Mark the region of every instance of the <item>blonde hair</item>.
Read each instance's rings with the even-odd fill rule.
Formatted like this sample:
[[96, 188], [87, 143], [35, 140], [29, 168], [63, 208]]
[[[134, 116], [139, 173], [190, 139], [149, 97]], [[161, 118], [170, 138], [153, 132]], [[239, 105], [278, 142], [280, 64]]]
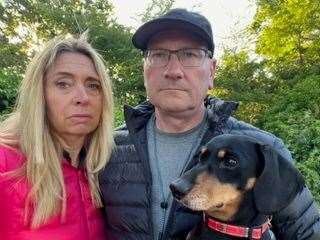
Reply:
[[90, 136], [87, 147], [87, 152], [85, 160], [85, 165], [92, 198], [96, 207], [102, 207], [98, 182], [98, 173], [107, 163], [114, 145], [113, 136], [113, 102], [111, 82], [106, 72], [104, 62], [102, 58], [92, 47], [87, 40], [87, 34], [85, 33], [76, 38], [74, 37], [57, 37], [47, 43], [43, 50], [36, 55], [30, 63], [27, 68], [24, 79], [22, 80], [15, 109], [0, 125], [0, 144], [19, 149], [25, 154], [27, 160], [22, 168], [18, 169], [19, 175], [25, 176], [28, 182], [31, 183], [31, 190], [27, 198], [26, 203], [25, 219], [27, 222], [28, 211], [31, 201], [35, 211], [32, 219], [31, 226], [35, 228], [45, 222], [52, 216], [60, 211], [62, 218], [65, 214], [66, 208], [66, 192], [61, 164], [61, 150], [50, 130], [48, 120], [46, 116], [46, 106], [44, 92], [44, 79], [46, 71], [53, 65], [58, 55], [65, 52], [71, 52], [83, 54], [90, 58], [94, 64], [101, 81], [103, 96], [103, 108], [100, 121], [98, 127]]

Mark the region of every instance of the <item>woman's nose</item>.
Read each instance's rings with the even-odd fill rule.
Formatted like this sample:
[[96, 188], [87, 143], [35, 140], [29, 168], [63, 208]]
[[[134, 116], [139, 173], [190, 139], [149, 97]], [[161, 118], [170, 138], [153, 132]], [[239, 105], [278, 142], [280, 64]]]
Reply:
[[88, 102], [89, 101], [89, 97], [86, 87], [81, 85], [78, 85], [75, 90], [74, 97], [76, 104], [84, 104]]

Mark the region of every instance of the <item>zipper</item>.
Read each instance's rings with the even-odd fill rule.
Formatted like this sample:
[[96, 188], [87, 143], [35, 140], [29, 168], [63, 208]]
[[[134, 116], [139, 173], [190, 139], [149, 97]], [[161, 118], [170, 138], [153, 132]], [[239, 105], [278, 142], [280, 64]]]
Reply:
[[[143, 131], [135, 132], [131, 132], [133, 141], [133, 144], [136, 150], [138, 156], [140, 156], [142, 167], [143, 165], [144, 173], [146, 174], [146, 178], [147, 182], [146, 189], [148, 201], [147, 216], [149, 221], [149, 225], [151, 237], [152, 240], [154, 240], [153, 233], [153, 223], [151, 219], [151, 190], [152, 177], [151, 172], [149, 161], [147, 161], [148, 157], [148, 152], [146, 144], [146, 130], [144, 129]], [[144, 146], [144, 150], [142, 147], [140, 146]]]

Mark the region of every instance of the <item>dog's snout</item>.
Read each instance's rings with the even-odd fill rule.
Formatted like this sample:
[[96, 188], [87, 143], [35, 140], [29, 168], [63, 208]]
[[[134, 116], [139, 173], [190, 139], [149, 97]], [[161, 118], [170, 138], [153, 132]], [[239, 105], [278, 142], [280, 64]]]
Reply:
[[178, 200], [180, 200], [189, 192], [190, 188], [189, 184], [186, 182], [180, 181], [179, 180], [172, 182], [169, 186], [173, 196]]

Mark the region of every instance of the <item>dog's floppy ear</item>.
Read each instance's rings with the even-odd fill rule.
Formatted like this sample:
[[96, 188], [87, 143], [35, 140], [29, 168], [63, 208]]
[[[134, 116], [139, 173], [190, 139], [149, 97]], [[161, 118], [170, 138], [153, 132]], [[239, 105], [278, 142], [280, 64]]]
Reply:
[[267, 215], [274, 213], [284, 208], [291, 202], [298, 192], [302, 191], [304, 185], [304, 181], [302, 176], [299, 172], [288, 159], [286, 159], [278, 153], [271, 147], [266, 145], [262, 145], [258, 144], [257, 147], [258, 155], [260, 155], [260, 160], [264, 162], [264, 166], [258, 179], [253, 190], [254, 194], [255, 203], [258, 210], [260, 212]]

